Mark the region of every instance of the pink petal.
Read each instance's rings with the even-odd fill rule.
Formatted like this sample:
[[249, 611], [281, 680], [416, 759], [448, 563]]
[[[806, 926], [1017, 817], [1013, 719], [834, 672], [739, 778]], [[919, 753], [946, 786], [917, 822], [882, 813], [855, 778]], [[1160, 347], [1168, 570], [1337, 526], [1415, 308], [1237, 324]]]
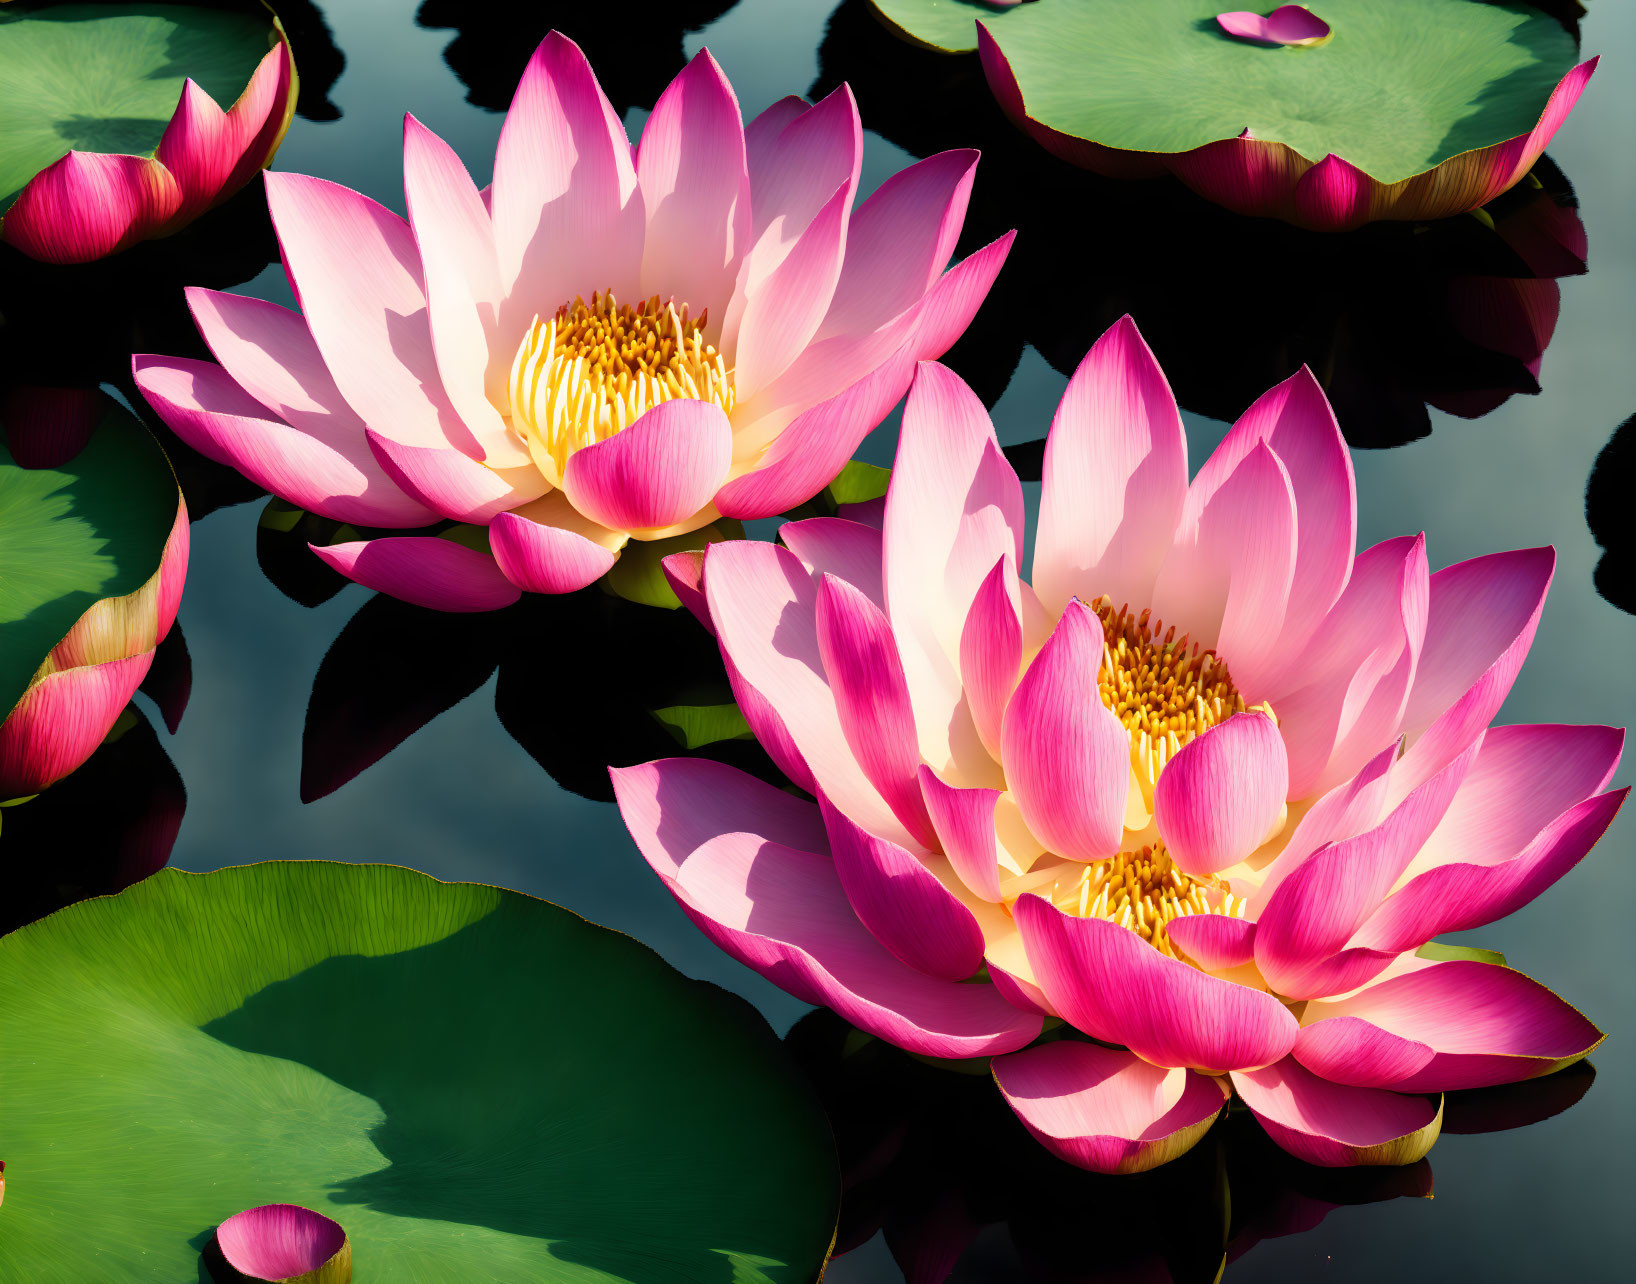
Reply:
[[1199, 1141], [1227, 1105], [1226, 1082], [1180, 1068], [1166, 1069], [1147, 1063], [1131, 1053], [1080, 1042], [1057, 1041], [994, 1059], [992, 1071], [999, 1090], [1031, 1134], [1060, 1159], [1097, 1173], [1122, 1174], [1146, 1171], [1179, 1157]]
[[[362, 441], [334, 444], [271, 416], [263, 405], [212, 362], [139, 355], [133, 358], [133, 379], [158, 414], [183, 440], [210, 458], [238, 470], [257, 485], [298, 506], [342, 522], [392, 527], [425, 525], [436, 516], [398, 489], [373, 461]], [[325, 436], [345, 439], [338, 431]]]
[[1235, 715], [1189, 742], [1166, 764], [1154, 790], [1154, 815], [1170, 856], [1185, 873], [1203, 877], [1237, 863], [1262, 844], [1281, 815], [1288, 786], [1288, 765], [1282, 740], [1272, 719], [1262, 712]]
[[225, 114], [214, 100], [191, 79], [186, 80], [179, 103], [154, 155], [176, 177], [183, 199], [174, 217], [179, 224], [243, 187], [270, 159], [272, 150], [284, 127], [294, 69], [288, 45], [281, 39], [262, 59], [239, 99]]
[[1279, 1146], [1302, 1161], [1325, 1167], [1411, 1164], [1424, 1157], [1434, 1143], [1441, 1129], [1442, 1103], [1419, 1097], [1330, 1083], [1303, 1068], [1292, 1057], [1263, 1069], [1232, 1074], [1233, 1089]]
[[1071, 601], [1042, 650], [1024, 675], [1005, 713], [1002, 735], [1005, 778], [1030, 831], [1052, 852], [1073, 860], [1089, 861], [1108, 857], [1120, 849], [1131, 774], [1129, 737], [1115, 715], [1102, 704], [1096, 685], [1103, 646], [1103, 627], [1087, 608], [1077, 601]]
[[998, 851], [994, 812], [999, 790], [958, 788], [943, 783], [929, 767], [920, 765], [919, 780], [926, 809], [937, 836], [938, 843], [958, 877], [977, 896], [994, 903], [1002, 901], [999, 883]]
[[843, 268], [830, 306], [817, 337], [875, 330], [920, 301], [945, 269], [962, 229], [978, 159], [976, 150], [962, 149], [933, 155], [889, 177], [851, 216]]
[[1157, 576], [1181, 516], [1187, 490], [1186, 442], [1175, 400], [1167, 381], [1132, 319], [1127, 315], [1100, 337], [1074, 373], [1055, 414], [1047, 440], [1032, 583], [1047, 608], [1057, 611], [1074, 595], [1091, 604], [1106, 594], [1114, 604], [1149, 605]]
[[493, 557], [448, 539], [431, 536], [402, 536], [309, 547], [336, 572], [368, 588], [429, 609], [456, 612], [478, 612], [498, 609], [519, 600], [520, 591], [502, 572]]
[[265, 179], [267, 199], [289, 278], [317, 346], [339, 390], [356, 413], [377, 433], [403, 444], [462, 452], [473, 459], [482, 458], [481, 446], [444, 393], [431, 337], [419, 255], [412, 231], [404, 220], [367, 197], [338, 184], [293, 173], [269, 171]]
[[568, 459], [562, 485], [573, 505], [590, 519], [614, 530], [654, 530], [682, 522], [705, 509], [728, 472], [733, 434], [726, 414], [715, 403], [681, 399], [658, 404], [621, 432], [574, 452]]
[[922, 844], [932, 846], [937, 838], [921, 797], [918, 776], [920, 761], [915, 721], [898, 649], [891, 628], [881, 610], [859, 590], [833, 575], [823, 574], [818, 585], [816, 608], [817, 643], [844, 735], [865, 777], [875, 786], [905, 828]]
[[[726, 653], [721, 653], [733, 696], [758, 742], [788, 779], [800, 789], [815, 795], [819, 792], [816, 780], [780, 716], [765, 697], [745, 680]], [[704, 607], [708, 615], [708, 598]]]
[[791, 244], [843, 184], [855, 193], [862, 156], [862, 131], [856, 103], [849, 87], [844, 83], [811, 108], [798, 98], [785, 98], [767, 109], [746, 129], [747, 166], [751, 185], [754, 239], [759, 243], [770, 229], [781, 245]]
[[622, 126], [577, 44], [553, 31], [539, 45], [524, 72], [503, 125], [496, 152], [491, 207], [500, 278], [507, 297], [500, 314], [499, 333], [521, 335], [536, 314], [548, 315], [558, 306], [595, 291], [613, 290], [619, 297], [635, 299], [639, 285], [645, 214], [631, 151]]
[[483, 525], [499, 514], [541, 497], [551, 486], [532, 463], [517, 468], [493, 469], [453, 448], [409, 445], [370, 428], [365, 429], [365, 441], [382, 469], [395, 485], [445, 519]]
[[1206, 972], [1219, 972], [1242, 966], [1253, 961], [1256, 923], [1222, 914], [1196, 913], [1171, 920], [1167, 928], [1167, 935], [1172, 944], [1188, 956], [1189, 960]]
[[978, 589], [960, 637], [960, 673], [974, 723], [984, 746], [993, 758], [1001, 754], [1001, 731], [1004, 712], [1016, 685], [1021, 666], [1023, 643], [1019, 587], [1013, 562], [1003, 555]]
[[97, 749], [148, 673], [154, 655], [150, 650], [134, 656], [59, 670], [33, 682], [0, 725], [0, 801], [35, 794], [78, 768]]
[[739, 261], [748, 248], [751, 234], [751, 188], [746, 165], [745, 138], [738, 102], [723, 72], [707, 50], [701, 50], [663, 92], [643, 128], [635, 162], [647, 219], [643, 256], [641, 295], [656, 294], [690, 304], [694, 316], [706, 308], [723, 308], [731, 295]]
[[499, 334], [496, 313], [502, 297], [491, 220], [472, 179], [451, 146], [407, 113], [404, 120], [404, 179], [407, 208], [423, 272], [430, 333], [442, 387], [491, 467], [517, 467], [530, 463], [528, 450], [514, 437], [497, 407], [505, 405], [510, 364], [518, 337]]
[[1446, 863], [1416, 877], [1391, 896], [1357, 932], [1358, 945], [1387, 952], [1415, 948], [1438, 935], [1480, 926], [1507, 916], [1529, 903], [1581, 861], [1611, 823], [1629, 791], [1624, 789], [1590, 798], [1570, 808], [1538, 834], [1518, 856], [1492, 864]]
[[1037, 982], [1052, 1006], [1072, 1025], [1097, 1039], [1123, 1045], [1155, 1066], [1188, 1067], [1210, 1074], [1275, 1063], [1292, 1048], [1299, 1027], [1287, 1008], [1269, 993], [1205, 974], [1158, 951], [1129, 929], [1102, 919], [1070, 917], [1037, 895], [1024, 895], [1013, 908]]
[[853, 823], [819, 796], [837, 876], [857, 917], [883, 946], [906, 965], [928, 975], [959, 982], [976, 974], [983, 961], [984, 936], [973, 914], [940, 881], [921, 859], [897, 844], [875, 837]]
[[1326, 792], [1351, 776], [1395, 738], [1419, 659], [1425, 628], [1428, 581], [1423, 536], [1385, 541], [1359, 555], [1345, 591], [1284, 677], [1302, 686], [1271, 695], [1289, 755], [1292, 799]]
[[1265, 442], [1286, 468], [1295, 502], [1297, 553], [1288, 609], [1280, 633], [1280, 649], [1291, 660], [1338, 598], [1350, 575], [1356, 540], [1356, 490], [1350, 454], [1327, 398], [1306, 366], [1261, 396], [1241, 417], [1200, 470], [1188, 491], [1187, 514], [1196, 514], [1258, 442]]
[[88, 262], [120, 251], [149, 235], [166, 223], [180, 206], [182, 194], [176, 179], [159, 161], [145, 157], [72, 151], [31, 178], [4, 216], [3, 238], [31, 258], [59, 264]]
[[779, 528], [778, 537], [803, 563], [814, 576], [833, 574], [860, 591], [882, 611], [885, 605], [882, 581], [882, 534], [880, 529], [842, 518], [819, 517], [788, 523]]
[[1371, 972], [1346, 984], [1326, 963], [1346, 947], [1356, 929], [1374, 911], [1445, 814], [1475, 755], [1475, 746], [1431, 779], [1415, 789], [1379, 826], [1318, 851], [1295, 870], [1269, 898], [1259, 919], [1255, 945], [1257, 963], [1270, 986], [1291, 998], [1308, 998], [1352, 987], [1378, 973], [1396, 951], [1382, 954]]
[[661, 560], [661, 567], [667, 583], [683, 605], [711, 635], [715, 635], [703, 589], [704, 555], [702, 550], [684, 550], [667, 556]]
[[[365, 479], [364, 496], [382, 510], [380, 517], [367, 518], [330, 513], [322, 504], [292, 500], [308, 510], [343, 521], [359, 520], [375, 526], [419, 526], [436, 521], [437, 513], [399, 490], [367, 445], [366, 426], [342, 397], [300, 314], [258, 299], [191, 287], [185, 293], [196, 325], [217, 360], [236, 383], [280, 419], [340, 455]], [[353, 492], [337, 491], [342, 499]]]
[[964, 777], [992, 768], [969, 712], [962, 707], [963, 685], [959, 661], [968, 608], [997, 561], [1009, 558], [1015, 568], [1022, 556], [1024, 516], [1020, 481], [1000, 451], [991, 422], [976, 395], [949, 369], [931, 362], [920, 365], [905, 405], [896, 459], [888, 491], [883, 537], [884, 577], [889, 612], [903, 658], [926, 761], [940, 769], [952, 763]]
[[722, 948], [802, 1000], [828, 1005], [853, 1024], [911, 1051], [939, 1057], [970, 1057], [1016, 1050], [1038, 1035], [1042, 1018], [1011, 1007], [991, 986], [943, 981], [903, 965], [872, 937], [855, 916], [829, 858], [820, 854], [825, 844], [817, 809], [731, 768], [702, 759], [674, 759], [611, 771], [617, 802], [637, 845], [690, 916]]
[[1254, 698], [1265, 690], [1267, 674], [1279, 665], [1282, 624], [1289, 602], [1297, 553], [1295, 499], [1285, 466], [1265, 442], [1258, 442], [1201, 506], [1195, 523], [1187, 515], [1154, 586], [1151, 601], [1155, 616], [1221, 653], [1239, 689]]
[[1293, 4], [1279, 6], [1266, 16], [1246, 11], [1225, 12], [1217, 15], [1217, 21], [1221, 28], [1230, 35], [1243, 39], [1271, 45], [1297, 46], [1314, 44], [1327, 39], [1331, 33], [1330, 25], [1302, 6]]
[[876, 427], [907, 389], [917, 361], [940, 356], [960, 336], [988, 292], [1009, 251], [1013, 235], [1008, 233], [949, 270], [902, 324], [903, 341], [883, 363], [826, 400], [810, 405], [779, 433], [753, 471], [728, 484], [717, 496], [717, 508], [725, 515], [747, 520], [776, 515], [810, 498], [834, 478], [870, 430]]
[[494, 558], [505, 577], [524, 591], [553, 594], [574, 592], [596, 581], [612, 567], [618, 555], [610, 545], [621, 542], [616, 534], [585, 519], [560, 491], [554, 491], [519, 510], [498, 514], [488, 528]]
[[1602, 1031], [1539, 982], [1506, 967], [1474, 961], [1445, 961], [1369, 986], [1342, 1000], [1313, 1002], [1306, 1008], [1294, 1055], [1311, 1071], [1335, 1082], [1413, 1092], [1436, 1092], [1509, 1083], [1551, 1073], [1586, 1057], [1603, 1039]]
[[1425, 643], [1401, 722], [1410, 742], [1402, 766], [1405, 787], [1430, 775], [1471, 743], [1499, 710], [1532, 643], [1555, 567], [1555, 549], [1540, 548], [1482, 556], [1441, 570], [1431, 577]]
[[1349, 231], [1371, 220], [1372, 200], [1376, 186], [1368, 174], [1336, 155], [1330, 154], [1303, 174], [1296, 186], [1294, 197], [1295, 220], [1299, 225], [1322, 231]]
[[[841, 185], [775, 266], [759, 277], [740, 284], [725, 319], [725, 342], [731, 345], [736, 394], [746, 401], [787, 368], [814, 338], [835, 293], [846, 245], [851, 193], [849, 185]], [[745, 272], [755, 278], [756, 262], [746, 263]]]
[[723, 654], [740, 680], [763, 698], [788, 736], [794, 751], [830, 801], [868, 831], [908, 846], [915, 841], [865, 774], [848, 741], [825, 670], [817, 633], [817, 586], [795, 555], [779, 546], [741, 540], [711, 544], [705, 559], [705, 592]]
[[351, 1256], [346, 1235], [340, 1224], [314, 1211], [296, 1205], [278, 1204], [255, 1207], [230, 1217], [216, 1229], [217, 1243], [230, 1268], [254, 1279], [280, 1281], [310, 1276], [343, 1252]]

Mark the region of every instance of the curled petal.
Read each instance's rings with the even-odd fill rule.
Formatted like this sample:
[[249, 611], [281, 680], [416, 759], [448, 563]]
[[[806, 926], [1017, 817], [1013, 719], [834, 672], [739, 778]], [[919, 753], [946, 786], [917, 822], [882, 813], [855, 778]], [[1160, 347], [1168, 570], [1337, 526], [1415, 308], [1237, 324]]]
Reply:
[[1023, 652], [1023, 635], [1020, 605], [1020, 591], [1013, 562], [1003, 555], [977, 590], [960, 637], [960, 673], [972, 717], [984, 746], [992, 757], [1000, 758], [1002, 717], [1017, 683]]
[[945, 784], [928, 766], [920, 765], [919, 780], [927, 811], [942, 849], [958, 877], [975, 894], [985, 900], [997, 903], [1002, 900], [999, 884], [998, 846], [995, 825], [995, 807], [1000, 791], [981, 788], [958, 788]]
[[444, 538], [432, 536], [396, 536], [310, 548], [332, 569], [355, 582], [410, 603], [435, 610], [469, 612], [496, 610], [518, 600], [521, 590], [506, 577], [492, 556]]
[[539, 498], [550, 486], [533, 464], [501, 470], [493, 469], [457, 450], [441, 447], [408, 445], [368, 427], [364, 438], [382, 469], [400, 489], [445, 519], [484, 525], [496, 515]]
[[1412, 1164], [1425, 1156], [1442, 1130], [1442, 1100], [1336, 1084], [1315, 1075], [1291, 1057], [1259, 1070], [1234, 1072], [1231, 1077], [1235, 1091], [1281, 1149], [1308, 1163], [1326, 1167], [1370, 1165], [1397, 1166]]
[[882, 534], [879, 528], [843, 518], [819, 517], [786, 524], [779, 529], [778, 538], [817, 576], [828, 574], [835, 576], [857, 589], [879, 609], [886, 609], [882, 581]]
[[581, 515], [560, 491], [553, 491], [520, 509], [498, 514], [488, 528], [493, 555], [504, 576], [518, 587], [534, 593], [571, 593], [597, 580], [611, 568], [624, 541], [622, 534], [597, 525]]
[[1280, 6], [1267, 15], [1244, 11], [1225, 12], [1217, 15], [1216, 19], [1222, 30], [1235, 37], [1269, 45], [1298, 46], [1316, 45], [1328, 39], [1331, 33], [1330, 25], [1303, 6], [1290, 4]]
[[174, 215], [183, 197], [175, 177], [159, 161], [147, 157], [72, 151], [31, 178], [4, 216], [3, 238], [31, 258], [59, 264], [88, 262], [122, 250], [151, 234]]
[[1253, 962], [1256, 926], [1254, 922], [1222, 914], [1200, 913], [1187, 915], [1171, 920], [1167, 926], [1167, 934], [1172, 944], [1186, 954], [1188, 959], [1207, 972], [1221, 972]]
[[1061, 1159], [1097, 1173], [1123, 1174], [1147, 1171], [1182, 1155], [1201, 1139], [1225, 1107], [1229, 1094], [1225, 1081], [1179, 1068], [1166, 1069], [1149, 1064], [1131, 1053], [1080, 1042], [1058, 1041], [993, 1059], [992, 1072], [1001, 1093], [1032, 1135]]
[[710, 402], [681, 399], [659, 403], [624, 430], [573, 453], [568, 460], [562, 486], [575, 507], [592, 520], [616, 531], [656, 530], [686, 521], [706, 508], [728, 472], [733, 433], [723, 409]]
[[682, 604], [713, 637], [715, 631], [709, 616], [709, 611], [703, 588], [704, 558], [703, 550], [676, 551], [662, 559], [661, 566], [666, 582]]
[[347, 1237], [340, 1224], [314, 1211], [296, 1205], [278, 1204], [255, 1207], [230, 1217], [217, 1228], [216, 1238], [223, 1257], [234, 1271], [255, 1281], [298, 1281], [303, 1284], [344, 1284], [351, 1276], [351, 1254]]
[[1591, 1022], [1547, 988], [1508, 967], [1475, 961], [1452, 960], [1421, 968], [1366, 987], [1343, 999], [1313, 1001], [1305, 1010], [1294, 1056], [1311, 1071], [1334, 1082], [1412, 1092], [1436, 1092], [1509, 1083], [1555, 1072], [1584, 1058], [1600, 1044], [1604, 1036]]
[[1102, 704], [1096, 682], [1103, 646], [1103, 627], [1078, 600], [1071, 602], [1047, 642], [1022, 679], [1005, 713], [1002, 735], [1005, 776], [1029, 829], [1048, 849], [1070, 859], [1087, 861], [1105, 858], [1120, 849], [1131, 777], [1129, 736], [1115, 715]]
[[154, 655], [151, 649], [139, 655], [60, 670], [34, 681], [0, 725], [0, 801], [35, 794], [76, 769], [97, 749], [148, 673]]
[[1169, 854], [1186, 874], [1208, 875], [1238, 862], [1263, 843], [1281, 815], [1288, 786], [1288, 765], [1281, 736], [1271, 718], [1262, 712], [1237, 714], [1188, 743], [1168, 762], [1155, 787], [1154, 814]]
[[1287, 1008], [1269, 993], [1208, 975], [1153, 948], [1133, 931], [1106, 920], [1069, 916], [1039, 896], [1024, 895], [1014, 909], [1035, 979], [1048, 1000], [1066, 1021], [1095, 1038], [1122, 1045], [1156, 1066], [1185, 1066], [1210, 1074], [1271, 1064], [1283, 1058], [1293, 1046], [1299, 1027]]

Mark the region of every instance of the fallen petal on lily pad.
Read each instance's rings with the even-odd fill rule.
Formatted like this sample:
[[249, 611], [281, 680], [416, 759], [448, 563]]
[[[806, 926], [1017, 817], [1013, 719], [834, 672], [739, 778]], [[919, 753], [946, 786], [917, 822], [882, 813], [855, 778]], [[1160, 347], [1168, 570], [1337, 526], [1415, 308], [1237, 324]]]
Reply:
[[1332, 33], [1329, 24], [1301, 5], [1283, 5], [1264, 16], [1247, 10], [1217, 14], [1217, 22], [1225, 32], [1237, 38], [1270, 45], [1297, 46], [1311, 46], [1327, 41]]
[[351, 1250], [341, 1224], [313, 1210], [290, 1204], [272, 1204], [244, 1210], [223, 1222], [217, 1231], [217, 1243], [227, 1264], [247, 1279], [275, 1284], [348, 1284], [352, 1277]]

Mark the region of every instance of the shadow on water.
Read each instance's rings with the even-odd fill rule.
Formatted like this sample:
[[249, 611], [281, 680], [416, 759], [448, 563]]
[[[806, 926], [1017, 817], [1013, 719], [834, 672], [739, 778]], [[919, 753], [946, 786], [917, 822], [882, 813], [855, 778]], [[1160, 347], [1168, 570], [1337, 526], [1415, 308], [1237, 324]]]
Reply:
[[492, 111], [506, 111], [522, 72], [539, 41], [554, 29], [574, 39], [583, 49], [616, 111], [622, 115], [631, 107], [648, 108], [687, 61], [682, 39], [724, 15], [738, 0], [673, 0], [666, 4], [634, 8], [615, 4], [543, 3], [520, 11], [516, 5], [492, 0], [425, 0], [415, 18], [420, 27], [456, 30], [444, 56], [450, 68], [467, 89], [467, 102]]
[[1586, 516], [1593, 538], [1603, 551], [1594, 573], [1595, 586], [1603, 598], [1624, 611], [1636, 614], [1636, 523], [1632, 519], [1630, 498], [1636, 478], [1636, 414], [1625, 421], [1599, 453], [1588, 481], [1585, 500]]
[[[1231, 1109], [1193, 1150], [1167, 1165], [1136, 1176], [1105, 1177], [1079, 1170], [1052, 1157], [1030, 1136], [1005, 1104], [986, 1071], [966, 1075], [931, 1066], [851, 1029], [831, 1012], [817, 1011], [798, 1021], [785, 1040], [818, 1086], [837, 1137], [845, 1183], [837, 1254], [858, 1247], [879, 1233], [906, 1278], [924, 1284], [947, 1280], [1172, 1281], [1176, 1284], [1214, 1284], [1223, 1268], [1268, 1239], [1305, 1233], [1341, 1207], [1432, 1195], [1432, 1168], [1426, 1159], [1406, 1168], [1325, 1169], [1301, 1163], [1277, 1148], [1246, 1111]], [[1477, 1133], [1525, 1126], [1565, 1110], [1585, 1095], [1596, 1074], [1586, 1063], [1556, 1075], [1521, 1085], [1446, 1095], [1445, 1133]]]
[[[729, 1282], [733, 1266], [722, 1250], [753, 1254], [777, 1242], [778, 1234], [727, 1204], [746, 1177], [741, 1132], [727, 1116], [743, 1108], [779, 1109], [773, 1101], [727, 1102], [698, 1080], [710, 1070], [672, 1052], [696, 1039], [697, 1004], [660, 1001], [681, 985], [725, 1007], [722, 1038], [749, 1046], [756, 1039], [742, 1000], [674, 976], [656, 956], [634, 957], [628, 940], [573, 920], [567, 931], [537, 932], [526, 907], [510, 903], [432, 945], [377, 957], [335, 956], [251, 996], [240, 1008], [203, 1026], [204, 1033], [232, 1047], [295, 1062], [375, 1101], [384, 1115], [368, 1138], [389, 1163], [377, 1171], [342, 1179], [332, 1192], [343, 1226], [348, 1203], [389, 1215], [469, 1224], [550, 1242], [551, 1254], [628, 1279]], [[658, 987], [632, 969], [667, 973]]]
[[914, 48], [890, 35], [863, 0], [844, 0], [830, 17], [812, 96], [850, 83], [867, 125], [917, 156], [975, 144], [983, 153], [958, 254], [967, 253], [1015, 226], [1019, 236], [988, 302], [946, 359], [992, 405], [1026, 344], [1062, 372], [1072, 371], [1098, 335], [1123, 314], [1132, 313], [1159, 358], [1184, 409], [1231, 421], [1263, 391], [1308, 364], [1323, 385], [1354, 447], [1393, 447], [1430, 433], [1430, 406], [1469, 418], [1488, 413], [1513, 395], [1538, 393], [1540, 360], [1555, 331], [1560, 292], [1555, 278], [1585, 271], [1586, 239], [1570, 184], [1550, 161], [1482, 213], [1426, 225], [1376, 224], [1342, 236], [1312, 233], [1274, 221], [1236, 216], [1197, 197], [1172, 178], [1125, 183], [1089, 173], [1052, 158], [1015, 129], [996, 108], [975, 56], [947, 56]]

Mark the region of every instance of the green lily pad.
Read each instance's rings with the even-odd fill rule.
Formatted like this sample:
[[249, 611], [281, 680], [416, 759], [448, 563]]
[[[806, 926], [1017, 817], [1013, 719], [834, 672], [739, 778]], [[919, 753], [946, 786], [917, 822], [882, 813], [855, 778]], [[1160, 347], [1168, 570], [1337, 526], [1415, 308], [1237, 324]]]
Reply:
[[161, 447], [143, 425], [110, 399], [101, 419], [78, 454], [51, 467], [24, 468], [13, 458], [13, 450], [28, 459], [14, 434], [35, 432], [34, 423], [0, 423], [0, 711], [9, 711], [21, 696], [39, 665], [85, 611], [100, 599], [125, 595], [141, 587], [156, 572], [177, 514], [179, 488]]
[[0, 1278], [38, 1283], [195, 1280], [215, 1225], [248, 1206], [298, 1203], [339, 1221], [349, 1237], [358, 1280], [402, 1284], [497, 1281], [803, 1282], [820, 1274], [835, 1225], [838, 1170], [824, 1117], [758, 1013], [716, 987], [682, 977], [644, 946], [542, 901], [484, 885], [446, 884], [400, 867], [278, 861], [195, 876], [167, 869], [117, 896], [78, 904], [0, 940], [0, 1078], [6, 1096], [0, 1138], [8, 1185], [0, 1244]]
[[153, 154], [179, 102], [185, 79], [192, 78], [226, 110], [239, 97], [269, 46], [272, 14], [153, 3], [50, 4], [18, 0], [0, 7], [0, 201], [2, 212], [34, 175], [72, 150], [143, 155]]
[[1030, 117], [1062, 133], [1130, 152], [1179, 153], [1250, 130], [1253, 138], [1284, 143], [1311, 161], [1335, 153], [1383, 183], [1424, 172], [1452, 156], [1529, 133], [1555, 87], [1576, 60], [1576, 42], [1558, 20], [1530, 6], [1490, 4], [1483, 0], [1317, 0], [1308, 7], [1333, 27], [1332, 39], [1312, 49], [1268, 46], [1231, 38], [1214, 21], [1227, 6], [1216, 0], [1042, 0], [1001, 10], [973, 0], [870, 0], [891, 26], [921, 43], [953, 52], [976, 48], [976, 21], [981, 19], [1012, 66]]
[[754, 740], [754, 734], [736, 703], [710, 705], [674, 706], [653, 710], [653, 717], [669, 730], [683, 748], [693, 750], [727, 740]]

